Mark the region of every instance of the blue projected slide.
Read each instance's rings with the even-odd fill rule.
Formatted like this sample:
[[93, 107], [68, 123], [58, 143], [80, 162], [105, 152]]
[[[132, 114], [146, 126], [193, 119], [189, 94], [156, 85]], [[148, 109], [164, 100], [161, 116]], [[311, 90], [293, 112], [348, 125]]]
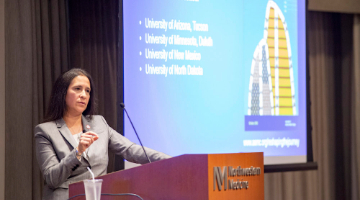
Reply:
[[[305, 0], [287, 0], [279, 1], [255, 0], [251, 1], [239, 0], [218, 1], [212, 0], [123, 0], [124, 60], [124, 102], [129, 113], [145, 146], [161, 151], [172, 156], [184, 154], [249, 152], [264, 152], [266, 164], [293, 163], [306, 162], [306, 133], [307, 129], [306, 115]], [[131, 141], [138, 142], [129, 122], [125, 117], [125, 134]]]

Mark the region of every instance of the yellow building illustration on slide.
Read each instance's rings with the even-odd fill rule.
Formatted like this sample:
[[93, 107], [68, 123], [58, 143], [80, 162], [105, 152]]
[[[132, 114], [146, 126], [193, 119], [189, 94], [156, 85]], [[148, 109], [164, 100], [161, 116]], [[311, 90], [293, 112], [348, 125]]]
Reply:
[[255, 50], [251, 67], [251, 74], [249, 87], [248, 108], [248, 115], [296, 115], [295, 89], [294, 84], [293, 65], [292, 67], [290, 39], [284, 15], [278, 6], [274, 1], [270, 0], [267, 5], [266, 10], [264, 30], [264, 36], [260, 41]]

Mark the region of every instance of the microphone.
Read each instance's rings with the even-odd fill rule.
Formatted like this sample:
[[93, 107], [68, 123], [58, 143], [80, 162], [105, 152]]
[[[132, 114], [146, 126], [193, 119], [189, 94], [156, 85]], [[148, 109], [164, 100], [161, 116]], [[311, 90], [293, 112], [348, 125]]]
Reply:
[[[84, 152], [86, 156], [83, 157], [86, 157], [87, 160], [89, 160], [88, 152], [87, 154], [89, 147], [90, 149], [90, 146], [88, 147], [87, 148]], [[85, 132], [90, 131], [90, 127], [91, 129], [90, 125], [86, 125], [86, 129], [83, 130], [83, 133], [87, 133]], [[89, 166], [91, 170], [91, 166], [89, 164]], [[79, 139], [80, 141], [80, 138]]]
[[86, 125], [86, 129], [83, 130], [83, 133], [87, 133], [85, 132], [90, 131], [90, 125]]
[[124, 103], [120, 103], [120, 107], [124, 110], [131, 124], [136, 135], [138, 139], [145, 154], [145, 155], [147, 158], [149, 162], [150, 164], [151, 162], [151, 161], [148, 156], [142, 143], [133, 124], [127, 111], [125, 108], [125, 107]]

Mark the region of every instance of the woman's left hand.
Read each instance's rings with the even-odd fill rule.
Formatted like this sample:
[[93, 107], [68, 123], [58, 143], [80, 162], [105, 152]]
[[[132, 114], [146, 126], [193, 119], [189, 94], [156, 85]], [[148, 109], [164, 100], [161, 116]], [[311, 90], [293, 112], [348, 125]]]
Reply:
[[95, 141], [100, 137], [95, 133], [93, 132], [87, 132], [82, 134], [81, 133], [79, 144], [77, 148], [78, 152], [81, 154]]

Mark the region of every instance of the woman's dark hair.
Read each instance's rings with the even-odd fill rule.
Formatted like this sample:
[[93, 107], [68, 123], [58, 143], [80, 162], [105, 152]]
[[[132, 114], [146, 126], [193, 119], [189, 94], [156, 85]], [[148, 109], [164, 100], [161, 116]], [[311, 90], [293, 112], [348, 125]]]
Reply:
[[92, 79], [90, 75], [84, 69], [74, 68], [62, 74], [56, 81], [52, 89], [52, 93], [51, 94], [47, 112], [45, 118], [45, 122], [58, 120], [62, 118], [65, 113], [67, 108], [66, 101], [66, 96], [68, 88], [74, 78], [80, 75], [85, 76], [89, 79], [91, 88], [90, 93], [90, 98], [87, 107], [83, 113], [86, 117], [88, 114], [90, 118], [95, 114], [96, 110], [96, 106], [94, 89], [94, 84]]

